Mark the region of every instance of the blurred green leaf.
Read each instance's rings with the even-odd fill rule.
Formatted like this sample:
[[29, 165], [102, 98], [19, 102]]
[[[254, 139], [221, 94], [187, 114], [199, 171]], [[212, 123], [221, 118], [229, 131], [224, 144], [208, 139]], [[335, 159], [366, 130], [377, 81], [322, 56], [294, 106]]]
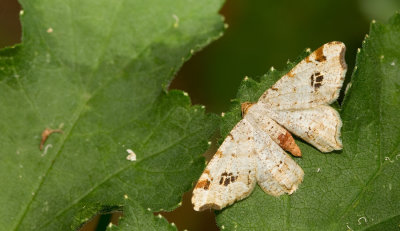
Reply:
[[[205, 114], [201, 106], [191, 106], [188, 96], [179, 91], [166, 92], [169, 83], [179, 68], [191, 55], [221, 35], [223, 28], [223, 21], [217, 13], [223, 1], [157, 0], [144, 1], [68, 0], [21, 0], [22, 7], [21, 18], [23, 30], [22, 45], [0, 51], [0, 128], [1, 132], [0, 177], [2, 184], [0, 191], [0, 230], [68, 230], [75, 229], [102, 210], [114, 206], [124, 206], [127, 201], [126, 216], [120, 224], [134, 227], [147, 221], [154, 211], [172, 210], [177, 207], [184, 192], [189, 190], [204, 166], [204, 159], [201, 155], [208, 147], [207, 142], [217, 124], [217, 117]], [[63, 133], [52, 134], [47, 141], [43, 151], [38, 150], [42, 132], [45, 128], [62, 129]], [[131, 149], [137, 154], [137, 162], [127, 161], [127, 149]], [[148, 223], [149, 227], [160, 227], [159, 223]]]
[[361, 11], [370, 19], [376, 19], [374, 20], [384, 21], [388, 20], [391, 15], [393, 15], [396, 11], [400, 10], [400, 1], [396, 0], [358, 0], [360, 7]]
[[[344, 148], [342, 152], [323, 154], [302, 141], [298, 142], [304, 157], [295, 159], [305, 171], [304, 181], [293, 195], [276, 197], [268, 196], [258, 186], [249, 198], [238, 202], [218, 213], [217, 222], [222, 229], [233, 230], [366, 230], [398, 230], [400, 210], [400, 177], [399, 173], [400, 161], [400, 125], [397, 118], [400, 113], [400, 15], [396, 14], [387, 24], [373, 23], [370, 29], [370, 34], [363, 43], [363, 47], [357, 57], [356, 63], [357, 67], [352, 76], [352, 85], [345, 98], [341, 112], [343, 122], [342, 137]], [[292, 67], [293, 63], [283, 72], [271, 71], [257, 82], [252, 80], [243, 81], [238, 94], [238, 99], [233, 103], [232, 110], [226, 114], [222, 127], [224, 135], [240, 120], [240, 102], [251, 100], [255, 101], [263, 92]]]

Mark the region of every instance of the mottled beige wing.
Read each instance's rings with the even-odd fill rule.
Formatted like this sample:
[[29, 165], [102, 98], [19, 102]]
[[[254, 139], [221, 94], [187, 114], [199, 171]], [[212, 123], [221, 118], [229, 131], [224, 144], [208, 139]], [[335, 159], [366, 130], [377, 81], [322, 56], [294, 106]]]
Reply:
[[342, 143], [340, 139], [340, 131], [342, 124], [339, 113], [336, 110], [329, 106], [324, 105], [320, 105], [315, 107], [306, 109], [296, 110], [266, 110], [266, 114], [291, 132], [314, 146], [323, 152], [328, 152], [342, 149]]
[[257, 153], [256, 170], [256, 176], [257, 182], [264, 191], [269, 194], [274, 196], [278, 196], [285, 193], [291, 194], [296, 190], [303, 179], [304, 173], [301, 167], [276, 143], [264, 132], [260, 130], [257, 130], [254, 135], [255, 148]]
[[288, 110], [309, 108], [324, 104], [329, 104], [336, 100], [343, 82], [347, 68], [344, 58], [345, 50], [345, 45], [340, 42], [330, 42], [322, 46], [307, 57], [298, 64], [288, 73], [279, 80], [259, 98], [259, 102], [264, 104], [267, 108], [275, 110]]
[[214, 156], [208, 164], [197, 183], [193, 191], [192, 202], [196, 211], [200, 211], [211, 208], [216, 209], [220, 209], [246, 197], [251, 193], [256, 183], [255, 174], [255, 164], [256, 154], [254, 148], [253, 128], [247, 121], [243, 119], [236, 125], [224, 141]]

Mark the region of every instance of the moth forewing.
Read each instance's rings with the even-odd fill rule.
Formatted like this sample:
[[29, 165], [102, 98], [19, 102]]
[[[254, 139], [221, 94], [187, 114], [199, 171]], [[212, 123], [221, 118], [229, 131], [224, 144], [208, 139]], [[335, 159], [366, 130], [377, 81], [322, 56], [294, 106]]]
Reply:
[[192, 202], [196, 211], [200, 211], [211, 208], [216, 209], [220, 209], [248, 196], [252, 191], [256, 183], [255, 174], [256, 174], [255, 167], [256, 154], [254, 148], [253, 128], [251, 127], [250, 123], [243, 119], [237, 124], [226, 138], [207, 166], [200, 178], [193, 191]]
[[341, 87], [347, 70], [347, 66], [344, 59], [345, 45], [340, 42], [331, 42], [322, 46], [304, 59], [279, 80], [260, 97], [259, 101], [265, 104], [268, 108], [276, 110], [287, 110], [302, 109], [331, 103], [337, 99]]

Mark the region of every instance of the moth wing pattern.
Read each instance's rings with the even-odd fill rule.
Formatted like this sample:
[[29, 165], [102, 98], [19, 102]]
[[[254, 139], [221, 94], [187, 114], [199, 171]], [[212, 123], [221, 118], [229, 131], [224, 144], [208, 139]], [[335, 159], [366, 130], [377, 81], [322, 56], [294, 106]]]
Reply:
[[311, 144], [322, 152], [329, 152], [342, 149], [342, 143], [340, 139], [340, 132], [342, 124], [339, 113], [336, 110], [329, 106], [324, 105], [320, 105], [312, 108], [295, 110], [291, 111], [285, 110], [270, 111], [268, 115], [280, 124], [282, 124], [291, 132], [307, 142]]
[[332, 103], [338, 98], [340, 90], [342, 86], [347, 68], [344, 58], [346, 48], [344, 44], [340, 42], [330, 42], [322, 46], [308, 56], [299, 63], [290, 71], [280, 79], [260, 97], [259, 102], [263, 103], [268, 108], [275, 110], [289, 110], [309, 108], [319, 105]]
[[270, 138], [268, 134], [259, 130], [255, 132], [255, 148], [257, 153], [256, 170], [256, 176], [257, 182], [263, 190], [265, 192], [274, 196], [278, 196], [286, 193], [291, 194], [296, 190], [303, 179], [304, 173], [302, 169], [281, 147]]
[[256, 155], [254, 145], [253, 129], [248, 121], [242, 119], [233, 129], [225, 139], [222, 144], [205, 169], [197, 183], [193, 191], [192, 202], [196, 211], [200, 211], [211, 208], [216, 209], [220, 209], [246, 197], [251, 193], [256, 183], [256, 170], [255, 163]]

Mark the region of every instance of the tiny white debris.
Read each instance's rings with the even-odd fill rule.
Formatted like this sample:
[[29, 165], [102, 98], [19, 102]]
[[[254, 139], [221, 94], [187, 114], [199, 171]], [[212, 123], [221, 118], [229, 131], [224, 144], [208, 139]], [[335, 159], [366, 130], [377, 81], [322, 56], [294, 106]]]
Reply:
[[249, 77], [248, 79], [248, 76], [245, 76], [244, 79], [244, 81], [248, 81]]
[[223, 111], [221, 114], [221, 117], [224, 117], [225, 115], [225, 113]]
[[49, 27], [51, 28], [48, 28], [46, 32], [48, 33], [52, 33], [53, 32], [53, 28]]
[[174, 221], [173, 223], [172, 221], [171, 226], [175, 226]]
[[358, 220], [358, 224], [361, 225], [361, 220], [364, 220], [364, 223], [367, 223], [367, 218], [365, 217], [360, 217]]
[[151, 208], [147, 208], [148, 211], [151, 211]]
[[225, 226], [223, 225], [222, 224], [221, 229], [225, 229]]
[[160, 214], [158, 214], [158, 218], [160, 218], [160, 219], [164, 217]]
[[124, 196], [124, 199], [128, 199], [128, 195], [126, 193]]
[[352, 85], [352, 82], [349, 82], [346, 87], [345, 92], [345, 96], [351, 87]]
[[187, 97], [188, 95], [188, 93], [187, 92], [183, 92], [183, 95]]
[[226, 22], [224, 25], [225, 30], [226, 29], [230, 27], [229, 26]]
[[211, 141], [208, 141], [208, 145], [211, 145]]
[[376, 22], [376, 20], [372, 20], [372, 23], [375, 24]]
[[358, 69], [358, 67], [356, 65], [354, 68], [354, 71]]
[[20, 16], [24, 15], [24, 10], [20, 10], [19, 14]]
[[346, 226], [348, 229], [347, 231], [354, 231], [347, 223]]
[[182, 204], [182, 202], [180, 202], [179, 201], [178, 206], [181, 206]]
[[391, 62], [391, 66], [395, 66], [395, 62], [393, 62], [395, 61]]
[[205, 106], [203, 105], [200, 106], [202, 107], [200, 108], [205, 109]]
[[179, 26], [179, 19], [177, 15], [173, 14], [172, 17], [174, 18], [175, 22], [173, 26], [175, 27], [173, 28], [178, 28]]
[[385, 161], [389, 161], [390, 163], [394, 163], [394, 160], [391, 160], [390, 157], [385, 157], [385, 159], [384, 157]]
[[112, 228], [113, 225], [111, 221], [108, 225], [109, 228]]
[[360, 53], [360, 48], [357, 48], [357, 53]]
[[271, 72], [275, 71], [275, 69], [272, 65], [270, 69]]
[[321, 170], [319, 167], [316, 172], [320, 172]]
[[136, 161], [136, 154], [130, 149], [125, 150], [127, 151], [129, 155], [126, 157], [126, 159], [132, 161]]
[[307, 53], [310, 53], [311, 51], [310, 47], [309, 49], [308, 47], [306, 50]]
[[48, 151], [48, 149], [53, 147], [53, 145], [51, 144], [47, 144], [44, 149], [44, 151], [41, 155], [42, 157], [46, 155]]

